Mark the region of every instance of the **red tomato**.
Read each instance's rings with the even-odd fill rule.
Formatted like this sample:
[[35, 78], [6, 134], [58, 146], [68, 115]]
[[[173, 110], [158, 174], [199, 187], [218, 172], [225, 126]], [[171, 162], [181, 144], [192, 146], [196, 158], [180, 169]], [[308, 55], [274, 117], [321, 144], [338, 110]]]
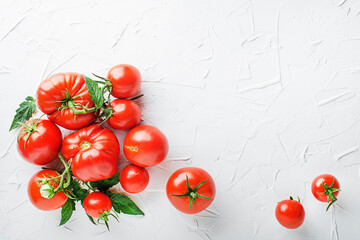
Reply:
[[[78, 129], [88, 125], [94, 120], [95, 116], [94, 112], [83, 114], [77, 114], [76, 116], [70, 106], [75, 104], [79, 104], [83, 106], [87, 106], [88, 108], [93, 107], [93, 102], [86, 86], [84, 78], [82, 74], [74, 73], [59, 73], [52, 76], [42, 82], [41, 83], [37, 90], [37, 96], [36, 98], [39, 109], [46, 114], [48, 114], [48, 119], [53, 122], [67, 129]], [[76, 106], [77, 111], [83, 108]]]
[[303, 222], [305, 217], [305, 213], [304, 209], [302, 205], [299, 201], [296, 201], [291, 199], [289, 200], [284, 200], [278, 203], [275, 212], [276, 217], [279, 223], [286, 228], [293, 229], [297, 228], [302, 225]]
[[95, 124], [79, 130], [66, 136], [63, 141], [62, 150], [62, 154], [66, 160], [72, 159], [71, 168], [74, 176], [83, 181], [95, 181], [105, 179], [113, 176], [117, 170], [117, 163], [120, 150], [119, 143], [115, 135], [108, 129], [104, 129], [97, 124]]
[[137, 68], [131, 65], [125, 64], [119, 64], [110, 69], [106, 78], [110, 80], [112, 84], [112, 88], [111, 95], [117, 98], [128, 98], [132, 96], [138, 92], [140, 88], [141, 84], [141, 75]]
[[145, 125], [141, 125], [134, 128], [129, 131], [125, 138], [123, 147], [124, 153], [127, 159], [132, 163], [138, 166], [143, 167], [148, 167], [156, 165], [163, 161], [166, 157], [168, 152], [168, 142], [166, 136], [158, 129], [152, 126]]
[[328, 207], [337, 200], [337, 197], [339, 193], [340, 189], [340, 185], [338, 181], [334, 176], [327, 174], [322, 174], [315, 178], [312, 183], [311, 188], [313, 194], [315, 198], [322, 202], [328, 202], [330, 203]]
[[167, 183], [166, 188], [167, 197], [174, 207], [180, 211], [187, 214], [194, 214], [202, 211], [208, 207], [212, 202], [215, 196], [216, 192], [215, 184], [211, 176], [204, 170], [200, 168], [192, 167], [186, 167], [178, 170], [173, 173], [170, 177]]
[[112, 207], [111, 201], [109, 197], [105, 194], [101, 192], [93, 192], [91, 193], [85, 197], [83, 205], [86, 212], [89, 216], [96, 218], [98, 218], [100, 214], [102, 214], [107, 211], [109, 211]]
[[55, 124], [48, 120], [42, 120], [34, 119], [31, 121], [26, 122], [27, 127], [23, 126], [20, 130], [18, 141], [17, 148], [21, 156], [27, 161], [31, 163], [39, 165], [43, 165], [47, 164], [56, 159], [61, 147], [62, 138], [62, 134], [59, 128]]
[[110, 126], [115, 129], [125, 130], [130, 129], [134, 127], [139, 124], [141, 117], [141, 112], [140, 108], [134, 101], [126, 99], [116, 99], [111, 102], [111, 106], [113, 110], [113, 114], [112, 115], [107, 121]]
[[143, 168], [130, 164], [123, 169], [120, 174], [120, 181], [121, 185], [126, 192], [133, 193], [138, 193], [144, 190], [147, 186], [149, 182], [149, 176], [148, 171], [144, 168]]
[[[57, 209], [63, 206], [67, 200], [69, 198], [63, 193], [65, 192], [57, 192], [54, 196], [54, 197], [48, 199], [41, 196], [40, 189], [42, 185], [40, 183], [42, 179], [50, 179], [49, 175], [53, 177], [57, 177], [58, 175], [57, 171], [51, 170], [42, 170], [32, 176], [28, 184], [28, 195], [31, 202], [35, 207], [41, 210], [48, 211]], [[52, 180], [48, 183], [55, 188], [59, 185], [53, 180]]]

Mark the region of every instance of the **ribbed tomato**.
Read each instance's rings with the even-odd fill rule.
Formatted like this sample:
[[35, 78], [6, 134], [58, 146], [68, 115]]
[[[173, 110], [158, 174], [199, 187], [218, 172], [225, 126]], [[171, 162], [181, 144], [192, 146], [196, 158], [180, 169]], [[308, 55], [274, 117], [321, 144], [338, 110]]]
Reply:
[[113, 176], [117, 170], [117, 165], [120, 149], [119, 143], [115, 135], [108, 129], [104, 129], [97, 124], [93, 124], [92, 126], [86, 127], [68, 135], [63, 139], [62, 152], [64, 158], [68, 160], [72, 158], [71, 168], [74, 176], [83, 181], [95, 181], [105, 179]]
[[36, 99], [39, 109], [47, 115], [49, 120], [67, 129], [78, 129], [88, 125], [94, 120], [95, 116], [94, 112], [74, 114], [74, 111], [79, 112], [83, 112], [85, 107], [89, 108], [94, 106], [93, 104], [82, 74], [74, 73], [59, 73], [49, 77], [41, 83], [37, 90], [37, 95]]

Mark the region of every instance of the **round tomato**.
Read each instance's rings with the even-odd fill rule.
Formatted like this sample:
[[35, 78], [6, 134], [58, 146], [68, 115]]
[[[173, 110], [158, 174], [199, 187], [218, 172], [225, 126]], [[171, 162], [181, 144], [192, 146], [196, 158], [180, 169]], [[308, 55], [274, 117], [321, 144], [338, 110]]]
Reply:
[[147, 186], [149, 182], [149, 176], [148, 171], [144, 168], [143, 168], [130, 164], [123, 169], [120, 174], [120, 183], [123, 188], [126, 192], [133, 193], [138, 193], [144, 190]]
[[301, 203], [298, 201], [292, 200], [292, 198], [289, 199], [291, 200], [284, 200], [278, 203], [276, 207], [275, 214], [277, 219], [280, 224], [286, 228], [293, 229], [300, 227], [304, 221], [305, 216], [305, 212], [303, 207]]
[[140, 108], [134, 101], [126, 99], [116, 99], [111, 102], [111, 106], [113, 110], [112, 116], [107, 120], [107, 121], [110, 126], [115, 129], [125, 130], [130, 129], [134, 127], [139, 124], [141, 117], [141, 112]]
[[59, 152], [61, 148], [62, 138], [62, 134], [59, 128], [55, 124], [48, 120], [38, 119], [32, 119], [34, 120], [27, 121], [23, 127], [20, 130], [17, 147], [18, 151], [23, 158], [27, 161], [31, 163], [39, 165], [43, 165], [47, 164], [56, 159]]
[[119, 143], [115, 135], [108, 129], [104, 129], [97, 124], [95, 124], [88, 127], [86, 127], [68, 135], [63, 139], [62, 152], [63, 157], [68, 160], [72, 158], [71, 167], [73, 174], [79, 179], [83, 181], [95, 181], [110, 178], [117, 172], [117, 163], [120, 150]]
[[49, 120], [67, 129], [78, 129], [88, 125], [95, 119], [95, 113], [93, 112], [75, 114], [73, 110], [81, 112], [84, 112], [83, 107], [92, 108], [93, 104], [82, 74], [74, 73], [59, 73], [52, 76], [42, 82], [41, 83], [37, 90], [37, 96], [36, 98], [39, 109], [47, 115]]
[[340, 190], [340, 185], [337, 179], [333, 176], [329, 174], [322, 174], [315, 178], [312, 183], [311, 187], [312, 193], [313, 194], [315, 198], [322, 202], [329, 202], [328, 209], [332, 203], [333, 204], [336, 200]]
[[146, 125], [142, 125], [134, 128], [129, 131], [125, 138], [123, 147], [124, 153], [127, 159], [132, 163], [138, 166], [143, 167], [148, 167], [156, 165], [163, 161], [166, 157], [168, 152], [168, 142], [166, 136], [158, 129], [152, 126]]
[[110, 69], [106, 78], [110, 80], [112, 84], [112, 88], [111, 95], [117, 98], [128, 98], [132, 96], [138, 92], [140, 88], [141, 84], [141, 75], [137, 68], [131, 65], [125, 64], [119, 64]]
[[[60, 175], [54, 170], [42, 170], [32, 176], [28, 184], [28, 195], [31, 202], [35, 207], [41, 210], [48, 211], [58, 209], [64, 205], [68, 198], [63, 192], [58, 192], [51, 198], [46, 198], [42, 196], [40, 190], [43, 185], [40, 183], [45, 179], [51, 179], [51, 177], [56, 177]], [[59, 185], [53, 180], [47, 182], [55, 188]]]
[[173, 206], [180, 211], [187, 214], [194, 214], [202, 211], [208, 207], [212, 202], [215, 196], [216, 192], [215, 184], [211, 176], [204, 170], [200, 168], [192, 167], [186, 167], [178, 170], [173, 173], [170, 177], [167, 183], [166, 188], [167, 197]]
[[93, 192], [91, 193], [85, 197], [83, 205], [85, 210], [88, 215], [95, 218], [99, 218], [99, 215], [103, 214], [104, 212], [108, 212], [112, 207], [111, 201], [109, 197], [105, 194], [101, 192]]

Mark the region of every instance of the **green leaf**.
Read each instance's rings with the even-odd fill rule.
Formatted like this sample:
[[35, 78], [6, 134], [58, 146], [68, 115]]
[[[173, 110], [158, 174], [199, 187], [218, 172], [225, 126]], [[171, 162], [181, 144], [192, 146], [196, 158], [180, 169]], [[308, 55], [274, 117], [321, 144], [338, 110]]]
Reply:
[[135, 215], [144, 215], [144, 214], [134, 202], [124, 194], [107, 192], [106, 193], [110, 198], [112, 205], [113, 209], [118, 213], [122, 212], [122, 213], [126, 214]]
[[23, 123], [30, 119], [31, 115], [32, 116], [36, 109], [36, 105], [35, 100], [33, 97], [29, 96], [24, 99], [26, 100], [21, 103], [20, 102], [19, 108], [16, 110], [16, 114], [13, 119], [11, 126], [9, 130], [10, 131], [20, 126], [19, 122]]
[[86, 214], [91, 222], [95, 225], [97, 225], [92, 217], [87, 214]]
[[72, 192], [73, 192], [75, 196], [77, 201], [81, 201], [82, 206], [84, 201], [85, 197], [89, 194], [89, 191], [85, 189], [82, 189], [80, 186], [79, 182], [77, 181], [72, 181], [71, 184]]
[[95, 81], [88, 77], [84, 76], [85, 82], [89, 92], [91, 96], [91, 100], [93, 101], [96, 108], [96, 109], [100, 109], [103, 105], [105, 100], [101, 89]]
[[100, 191], [104, 192], [113, 186], [119, 183], [119, 173], [116, 173], [115, 175], [107, 179], [103, 180], [96, 181], [90, 182], [91, 187], [96, 188]]
[[61, 214], [61, 220], [59, 226], [63, 225], [64, 224], [71, 218], [72, 214], [75, 209], [75, 201], [69, 198], [68, 199], [62, 207]]

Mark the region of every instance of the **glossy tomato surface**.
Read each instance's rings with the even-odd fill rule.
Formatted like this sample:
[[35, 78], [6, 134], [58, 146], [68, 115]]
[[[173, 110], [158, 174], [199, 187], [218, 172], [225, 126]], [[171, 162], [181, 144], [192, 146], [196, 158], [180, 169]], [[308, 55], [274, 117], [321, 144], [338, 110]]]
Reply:
[[147, 125], [140, 125], [130, 130], [126, 136], [124, 142], [123, 150], [126, 157], [129, 161], [135, 165], [142, 167], [148, 167], [156, 165], [162, 162], [166, 158], [168, 151], [168, 142], [166, 137], [160, 130], [155, 127]]
[[[328, 186], [331, 186], [334, 180], [334, 183], [332, 187], [332, 188], [339, 189], [340, 189], [340, 185], [338, 180], [333, 176], [329, 174], [322, 174], [315, 178], [312, 183], [311, 188], [313, 194], [316, 199], [322, 202], [328, 202], [327, 194], [319, 194], [322, 193], [326, 190], [325, 189], [323, 185], [324, 184]], [[337, 197], [339, 193], [339, 191], [336, 191], [332, 193], [334, 197]], [[329, 195], [329, 199], [331, 202], [331, 199]]]
[[[42, 112], [48, 115], [49, 120], [67, 129], [75, 130], [88, 125], [94, 120], [95, 116], [94, 112], [83, 114], [77, 114], [75, 119], [75, 114], [69, 107], [69, 103], [62, 103], [60, 102], [67, 98], [66, 94], [67, 90], [69, 94], [77, 104], [80, 104], [89, 108], [94, 106], [86, 86], [84, 78], [82, 74], [74, 73], [59, 73], [49, 77], [41, 83], [37, 90], [37, 98], [36, 96], [37, 105]], [[63, 105], [63, 110], [57, 110]], [[75, 109], [82, 109], [78, 105]]]
[[120, 172], [120, 183], [124, 190], [129, 193], [138, 193], [144, 190], [147, 186], [149, 182], [149, 176], [148, 171], [144, 168], [142, 168], [131, 164], [127, 166]]
[[105, 179], [111, 177], [116, 173], [117, 167], [117, 163], [120, 151], [119, 143], [115, 135], [108, 129], [104, 129], [97, 124], [96, 124], [86, 127], [68, 135], [63, 139], [62, 152], [64, 158], [68, 160], [72, 158], [71, 168], [74, 175], [79, 179], [83, 181], [95, 181]]
[[[216, 194], [216, 189], [214, 181], [210, 175], [204, 170], [200, 168], [192, 167], [186, 167], [178, 170], [173, 173], [168, 180], [166, 187], [166, 193], [169, 200], [174, 207], [180, 211], [187, 214], [194, 214], [200, 212], [204, 210], [212, 203], [212, 199], [214, 199]], [[183, 196], [184, 197], [174, 196], [175, 195], [182, 195], [188, 192], [187, 185], [187, 178], [188, 178], [189, 187], [193, 189], [201, 183], [205, 181], [196, 191], [198, 195], [205, 197], [209, 199], [204, 199], [196, 196], [195, 202], [191, 204], [191, 209], [190, 206], [190, 202], [189, 197]]]
[[113, 114], [107, 121], [110, 126], [115, 129], [125, 130], [130, 129], [134, 127], [139, 124], [141, 117], [141, 112], [140, 108], [134, 101], [126, 99], [116, 99], [111, 102], [111, 106], [113, 110]]
[[280, 202], [279, 202], [276, 208], [275, 213], [277, 219], [280, 224], [286, 228], [293, 229], [300, 227], [304, 221], [305, 217], [305, 212], [303, 207], [301, 203], [297, 201], [293, 200], [284, 200]]
[[127, 98], [131, 97], [136, 94], [139, 90], [141, 85], [141, 75], [138, 69], [131, 65], [125, 64], [119, 64], [110, 69], [108, 73], [107, 78], [111, 81], [112, 85], [112, 90], [111, 95], [117, 98]]
[[92, 217], [97, 218], [101, 214], [106, 211], [109, 211], [112, 207], [111, 201], [109, 197], [105, 194], [101, 192], [93, 192], [91, 193], [85, 197], [84, 202], [84, 208], [87, 214]]
[[[17, 146], [18, 151], [23, 158], [27, 161], [34, 164], [39, 165], [43, 165], [47, 164], [56, 159], [59, 152], [61, 148], [62, 138], [62, 134], [59, 128], [55, 124], [48, 120], [42, 119], [38, 121], [38, 119], [33, 119], [32, 122], [34, 124], [37, 122], [36, 131], [32, 132], [29, 136], [27, 140], [27, 133], [23, 132], [19, 135]], [[26, 128], [23, 126], [20, 130], [20, 132]], [[26, 124], [28, 126], [31, 122], [29, 120]], [[25, 145], [25, 140], [27, 141]]]
[[[49, 175], [53, 177], [57, 177], [59, 175], [53, 170], [42, 170], [33, 175], [29, 181], [28, 186], [28, 195], [31, 202], [35, 207], [41, 210], [48, 211], [57, 209], [63, 206], [67, 200], [68, 198], [63, 192], [59, 192], [54, 195], [54, 197], [48, 199], [41, 196], [40, 191], [40, 189], [42, 185], [40, 184], [41, 180], [45, 178], [50, 179]], [[48, 183], [56, 188], [58, 184], [52, 180]]]

